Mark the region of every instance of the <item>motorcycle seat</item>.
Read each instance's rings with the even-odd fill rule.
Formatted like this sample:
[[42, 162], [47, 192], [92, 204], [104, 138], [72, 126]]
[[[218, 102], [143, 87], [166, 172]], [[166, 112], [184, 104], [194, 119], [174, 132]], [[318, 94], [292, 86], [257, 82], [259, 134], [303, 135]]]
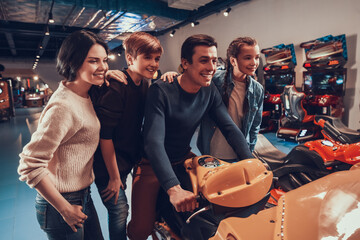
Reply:
[[360, 142], [360, 132], [357, 131], [349, 128], [344, 124], [343, 123], [340, 118], [332, 117], [333, 116], [320, 115], [316, 115], [315, 118], [316, 123], [317, 121], [318, 123], [319, 119], [323, 119], [326, 121], [327, 121], [337, 129], [341, 134], [345, 136], [350, 140], [349, 144], [353, 143]]
[[286, 154], [277, 149], [264, 135], [258, 133], [258, 139], [253, 154], [259, 159], [264, 162], [264, 164], [269, 166], [272, 171], [276, 170], [279, 175], [283, 171], [287, 172], [291, 169], [297, 168], [302, 169], [304, 167], [308, 167], [321, 170], [325, 170], [324, 162], [320, 156], [314, 151], [309, 150], [309, 148], [303, 145], [298, 145], [291, 150], [288, 154]]
[[284, 91], [281, 95], [281, 99], [284, 105], [284, 113], [287, 118], [291, 121], [304, 122], [308, 122], [309, 118], [307, 112], [302, 105], [302, 100], [304, 99], [305, 95], [303, 92], [299, 92], [296, 90], [294, 85], [289, 85], [285, 86]]
[[282, 165], [283, 165], [284, 162], [287, 155], [276, 148], [264, 135], [260, 134], [258, 134], [258, 136], [256, 144], [254, 151], [254, 155], [261, 160], [266, 162], [272, 170], [273, 169], [274, 169]]

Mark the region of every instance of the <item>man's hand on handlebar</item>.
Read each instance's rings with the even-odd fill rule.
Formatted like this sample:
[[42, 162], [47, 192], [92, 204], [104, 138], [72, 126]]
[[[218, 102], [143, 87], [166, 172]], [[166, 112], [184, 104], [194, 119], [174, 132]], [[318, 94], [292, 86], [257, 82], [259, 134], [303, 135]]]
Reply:
[[170, 202], [172, 203], [175, 208], [177, 212], [181, 212], [192, 211], [196, 208], [198, 207], [198, 203], [196, 200], [196, 196], [192, 192], [182, 189], [180, 185], [176, 185], [176, 186], [170, 188], [167, 192], [170, 198]]

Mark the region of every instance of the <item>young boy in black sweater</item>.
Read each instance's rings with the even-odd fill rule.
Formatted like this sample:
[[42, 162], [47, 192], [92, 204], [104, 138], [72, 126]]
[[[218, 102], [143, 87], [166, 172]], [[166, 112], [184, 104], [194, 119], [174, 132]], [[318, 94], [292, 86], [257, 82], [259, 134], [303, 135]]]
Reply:
[[109, 86], [103, 86], [100, 92], [100, 96], [94, 100], [95, 109], [101, 124], [100, 139], [100, 146], [95, 154], [94, 161], [94, 165], [95, 181], [103, 202], [108, 211], [109, 219], [109, 227], [110, 239], [126, 239], [126, 221], [128, 214], [128, 208], [127, 200], [124, 189], [125, 189], [126, 178], [135, 164], [139, 162], [143, 146], [141, 131], [143, 120], [146, 94], [149, 84], [147, 79], [151, 79], [158, 69], [160, 57], [163, 50], [158, 39], [152, 35], [142, 32], [137, 32], [130, 35], [124, 42], [125, 51], [128, 68], [121, 71], [127, 76], [127, 84], [122, 83], [117, 80], [109, 79]]

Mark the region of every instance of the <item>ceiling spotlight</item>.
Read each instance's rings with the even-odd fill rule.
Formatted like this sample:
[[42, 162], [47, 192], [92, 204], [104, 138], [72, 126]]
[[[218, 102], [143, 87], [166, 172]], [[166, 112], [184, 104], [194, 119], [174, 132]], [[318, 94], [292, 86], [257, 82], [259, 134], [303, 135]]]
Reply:
[[109, 56], [108, 54], [108, 58], [111, 60], [114, 60], [115, 59], [115, 55], [114, 54], [110, 54]]
[[52, 12], [49, 12], [49, 18], [48, 22], [51, 24], [52, 24], [56, 21], [54, 21]]
[[174, 37], [174, 35], [176, 31], [174, 30], [170, 33], [170, 37]]
[[52, 0], [51, 6], [49, 12], [49, 17], [48, 15], [49, 19], [48, 17], [48, 23], [52, 24], [56, 21], [54, 21], [52, 12], [55, 0]]
[[154, 21], [151, 21], [148, 26], [150, 27], [150, 29], [154, 30], [156, 27], [156, 23], [155, 25]]
[[195, 21], [191, 22], [191, 27], [195, 27], [195, 26], [200, 24], [198, 23], [200, 22]]
[[119, 56], [121, 56], [121, 53], [116, 54]]
[[38, 56], [37, 54], [36, 58], [40, 58], [39, 54]]
[[50, 27], [46, 26], [45, 31], [45, 35], [49, 36], [50, 35], [49, 28]]
[[231, 10], [231, 8], [227, 8], [227, 10], [223, 13], [226, 18], [229, 14]]

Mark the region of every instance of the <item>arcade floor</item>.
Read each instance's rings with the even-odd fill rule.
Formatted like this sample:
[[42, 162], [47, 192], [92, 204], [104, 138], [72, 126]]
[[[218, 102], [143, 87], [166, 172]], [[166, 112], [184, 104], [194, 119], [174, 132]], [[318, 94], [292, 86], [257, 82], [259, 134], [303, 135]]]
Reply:
[[[0, 216], [0, 240], [46, 240], [45, 234], [39, 227], [36, 218], [34, 205], [36, 190], [30, 188], [24, 183], [18, 180], [17, 168], [19, 159], [18, 155], [22, 150], [23, 146], [30, 142], [31, 134], [35, 131], [42, 108], [30, 108], [26, 109], [16, 109], [16, 116], [9, 121], [4, 122], [0, 122]], [[103, 206], [95, 185], [93, 183], [92, 188], [92, 195], [100, 220], [103, 233], [105, 239], [109, 239], [108, 236], [107, 215], [105, 207]], [[288, 153], [297, 143], [284, 141], [276, 138], [275, 133], [266, 133], [265, 136], [273, 145], [283, 152]], [[195, 154], [200, 154], [195, 146], [195, 136], [191, 144]], [[130, 186], [126, 191], [129, 203], [131, 201]], [[129, 177], [126, 185], [131, 186], [131, 177]]]

